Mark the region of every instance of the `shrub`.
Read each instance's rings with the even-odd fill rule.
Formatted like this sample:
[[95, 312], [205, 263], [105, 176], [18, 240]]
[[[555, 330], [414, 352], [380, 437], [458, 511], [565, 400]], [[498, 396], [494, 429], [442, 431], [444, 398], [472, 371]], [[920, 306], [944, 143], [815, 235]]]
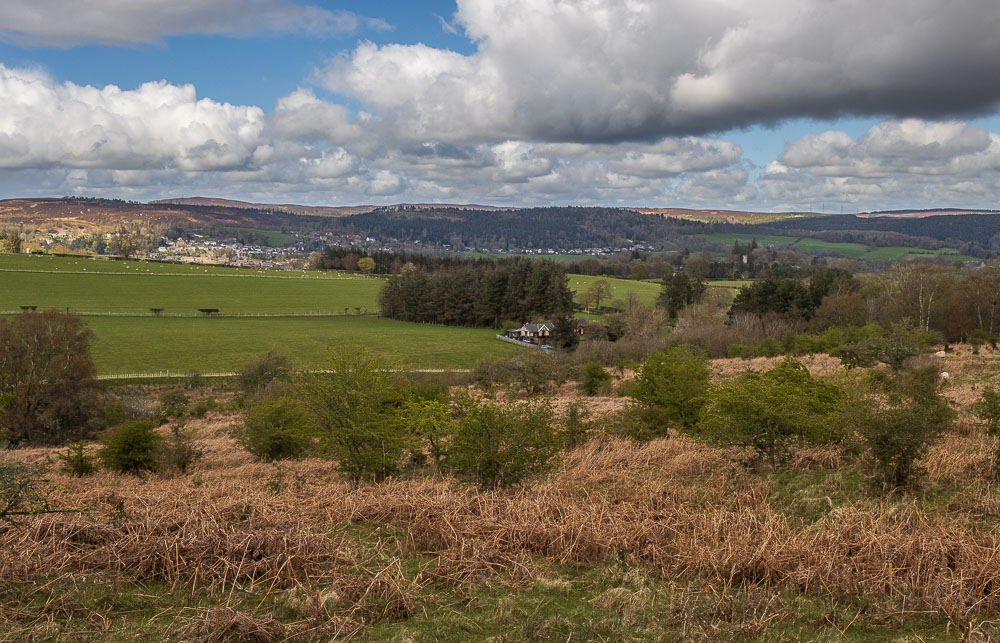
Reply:
[[450, 409], [447, 405], [435, 400], [417, 399], [406, 404], [400, 411], [400, 418], [405, 428], [411, 435], [425, 443], [430, 455], [438, 465], [446, 454], [446, 446], [448, 441], [454, 433], [455, 423]]
[[45, 513], [69, 512], [76, 510], [54, 508], [49, 504], [48, 492], [41, 488], [42, 467], [11, 462], [9, 463], [0, 463], [0, 521], [17, 524], [19, 519]]
[[844, 417], [857, 431], [863, 442], [868, 448], [884, 487], [889, 489], [907, 487], [922, 473], [915, 464], [950, 425], [954, 416], [945, 398], [936, 391], [937, 369], [931, 368], [899, 374], [886, 383], [884, 390], [873, 390], [851, 399], [845, 410]]
[[640, 369], [630, 393], [635, 400], [642, 408], [641, 416], [650, 423], [653, 435], [664, 435], [669, 425], [688, 430], [695, 428], [706, 399], [710, 377], [708, 367], [704, 359], [686, 346], [677, 346], [665, 352], [656, 351], [650, 354]]
[[604, 391], [608, 388], [611, 376], [598, 361], [586, 363], [580, 367], [580, 387], [587, 395], [592, 396]]
[[191, 406], [189, 410], [190, 415], [195, 418], [203, 418], [211, 410], [216, 409], [216, 403], [214, 399], [209, 398], [198, 402]]
[[[984, 423], [987, 434], [994, 437], [1000, 437], [1000, 392], [991, 387], [984, 390], [979, 400], [974, 403], [972, 409], [973, 413]], [[994, 475], [1000, 479], [1000, 443], [995, 447], [994, 456]]]
[[310, 447], [309, 426], [310, 419], [304, 407], [298, 400], [288, 397], [274, 399], [262, 399], [257, 401], [247, 409], [244, 415], [244, 428], [237, 438], [241, 445], [248, 451], [262, 461], [271, 461], [303, 457]]
[[399, 416], [399, 409], [405, 402], [405, 390], [392, 366], [365, 349], [345, 347], [333, 352], [327, 373], [313, 373], [302, 376], [295, 384], [296, 393], [304, 403], [319, 441], [320, 452], [334, 460], [354, 488], [363, 481], [378, 481], [394, 473], [410, 440]]
[[274, 351], [270, 351], [259, 359], [251, 361], [241, 369], [237, 378], [239, 388], [246, 396], [257, 396], [270, 384], [276, 381], [286, 381], [290, 379], [293, 372], [292, 362], [285, 356]]
[[552, 407], [550, 401], [477, 401], [469, 397], [457, 401], [458, 425], [448, 456], [448, 465], [458, 476], [477, 481], [482, 488], [491, 489], [519, 484], [529, 476], [546, 469], [559, 449], [559, 439], [552, 425]]
[[63, 472], [76, 477], [82, 477], [90, 475], [96, 471], [96, 466], [94, 461], [94, 457], [86, 453], [85, 448], [86, 442], [79, 441], [69, 447], [65, 453], [58, 454], [58, 458], [63, 464], [62, 468]]
[[156, 423], [150, 420], [135, 420], [119, 425], [102, 439], [103, 447], [99, 454], [100, 459], [107, 469], [121, 473], [139, 474], [148, 471], [156, 471], [160, 462], [162, 439], [156, 432]]
[[967, 341], [973, 349], [973, 354], [979, 354], [981, 345], [990, 342], [990, 337], [988, 333], [981, 329], [975, 329], [968, 334]]
[[748, 373], [718, 385], [713, 389], [700, 427], [708, 438], [721, 445], [754, 448], [758, 457], [767, 459], [772, 466], [787, 458], [790, 446], [795, 439], [818, 439], [831, 424], [829, 420], [836, 410], [841, 391], [835, 387], [814, 379], [801, 364], [790, 359], [766, 373]]
[[196, 432], [192, 430], [184, 430], [182, 426], [176, 425], [171, 429], [171, 434], [164, 443], [162, 447], [161, 457], [164, 470], [169, 471], [176, 471], [183, 475], [188, 473], [191, 466], [203, 456], [203, 451], [196, 446]]
[[183, 416], [187, 409], [189, 401], [186, 395], [182, 390], [175, 389], [162, 393], [159, 397], [159, 407], [161, 416], [168, 417], [178, 418]]
[[563, 443], [568, 447], [577, 446], [586, 442], [592, 430], [592, 425], [590, 414], [586, 408], [577, 401], [573, 401], [568, 407], [565, 415], [563, 419], [563, 432], [562, 430]]
[[[876, 326], [874, 332], [868, 332], [841, 347], [837, 352], [846, 368], [861, 367], [871, 367], [881, 362], [887, 364], [895, 371], [900, 371], [904, 368], [906, 361], [920, 353], [921, 349], [931, 343], [928, 335], [912, 331], [900, 324], [894, 324], [890, 331], [884, 332]], [[864, 327], [862, 332], [870, 327]]]
[[553, 386], [558, 386], [566, 381], [565, 369], [557, 356], [541, 350], [527, 350], [514, 357], [499, 359], [485, 358], [478, 363], [475, 372], [476, 382], [482, 387], [488, 389], [496, 385], [507, 386], [519, 390], [523, 390], [530, 395], [545, 391]]

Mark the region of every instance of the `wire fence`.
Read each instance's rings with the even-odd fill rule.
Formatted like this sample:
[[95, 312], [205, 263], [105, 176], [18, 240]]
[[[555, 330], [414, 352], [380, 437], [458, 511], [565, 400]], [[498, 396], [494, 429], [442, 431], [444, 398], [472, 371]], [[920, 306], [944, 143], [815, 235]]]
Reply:
[[[367, 311], [357, 312], [290, 312], [258, 313], [224, 313], [220, 312], [204, 313], [173, 313], [164, 311], [157, 313], [152, 312], [102, 311], [79, 311], [66, 309], [66, 311], [82, 317], [135, 317], [154, 318], [158, 317], [167, 318], [265, 318], [288, 317], [327, 317], [360, 316], [377, 317], [379, 313]], [[0, 315], [15, 315], [21, 313], [24, 309], [0, 311]]]
[[[238, 376], [239, 372], [181, 372], [165, 370], [156, 372], [142, 373], [131, 373], [98, 375], [95, 379], [104, 381], [109, 380], [154, 379], [172, 379], [196, 377], [205, 378], [221, 378]], [[448, 369], [399, 369], [399, 372], [410, 373], [470, 373], [473, 369], [446, 368]], [[335, 371], [324, 369], [299, 371], [299, 372], [314, 374], [330, 374]]]

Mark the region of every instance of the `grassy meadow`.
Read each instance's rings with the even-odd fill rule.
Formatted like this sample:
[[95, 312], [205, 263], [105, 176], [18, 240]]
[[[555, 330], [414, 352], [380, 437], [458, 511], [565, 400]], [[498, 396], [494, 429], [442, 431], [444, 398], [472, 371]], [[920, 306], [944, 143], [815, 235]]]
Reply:
[[[357, 311], [378, 311], [377, 296], [384, 281], [338, 273], [259, 270], [149, 262], [0, 254], [0, 311], [18, 311], [22, 305], [81, 312], [146, 315], [137, 317], [106, 315], [84, 317], [95, 335], [92, 345], [95, 363], [101, 375], [171, 371], [175, 373], [232, 371], [271, 349], [282, 352], [303, 368], [323, 368], [327, 345], [363, 345], [410, 368], [470, 368], [483, 356], [506, 356], [519, 348], [495, 340], [495, 331], [413, 324], [353, 314]], [[284, 314], [318, 313], [338, 316], [314, 317], [230, 317], [226, 315]], [[198, 308], [219, 308], [221, 316], [208, 318], [199, 315]], [[152, 317], [149, 309], [164, 308], [165, 317]]]
[[55, 308], [78, 312], [149, 313], [150, 308], [163, 308], [166, 314], [197, 314], [199, 308], [218, 308], [221, 314], [287, 313], [339, 313], [359, 307], [370, 312], [377, 310], [377, 295], [383, 283], [381, 279], [355, 277], [343, 274], [315, 272], [286, 272], [132, 261], [114, 261], [26, 255], [0, 255], [0, 310], [17, 311], [22, 306], [36, 306], [40, 309]]
[[660, 293], [661, 287], [659, 283], [621, 279], [597, 276], [569, 274], [569, 288], [577, 295], [589, 289], [597, 280], [604, 280], [610, 285], [612, 294], [609, 298], [601, 302], [602, 306], [609, 306], [613, 300], [621, 299], [625, 303], [630, 293], [634, 293], [640, 303], [650, 306], [654, 305]]
[[897, 246], [884, 247], [872, 246], [856, 243], [823, 241], [823, 240], [790, 236], [754, 235], [731, 233], [717, 233], [701, 235], [709, 241], [730, 245], [737, 242], [748, 243], [755, 238], [760, 245], [772, 245], [779, 248], [786, 247], [808, 253], [840, 256], [853, 259], [890, 261], [926, 258], [944, 258], [957, 261], [975, 261], [975, 258], [960, 254], [954, 248], [943, 248], [935, 250]]
[[87, 322], [96, 335], [91, 348], [99, 374], [148, 373], [166, 371], [179, 374], [194, 372], [230, 372], [238, 369], [252, 359], [272, 350], [285, 354], [300, 367], [322, 369], [326, 363], [326, 346], [362, 346], [397, 361], [404, 367], [420, 369], [472, 368], [482, 356], [503, 356], [524, 349], [496, 340], [494, 330], [458, 328], [401, 322], [367, 316], [331, 317], [229, 318], [154, 318], [86, 317]]

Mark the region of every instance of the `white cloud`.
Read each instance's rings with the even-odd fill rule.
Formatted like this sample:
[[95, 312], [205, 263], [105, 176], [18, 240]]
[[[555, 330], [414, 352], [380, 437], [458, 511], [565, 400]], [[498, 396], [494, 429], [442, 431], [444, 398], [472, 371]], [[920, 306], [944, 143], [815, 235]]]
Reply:
[[875, 125], [862, 135], [854, 139], [844, 132], [830, 131], [802, 137], [788, 143], [777, 161], [771, 162], [759, 180], [763, 194], [776, 203], [789, 204], [824, 201], [857, 204], [863, 209], [894, 207], [935, 207], [939, 206], [996, 207], [997, 188], [1000, 184], [1000, 135], [959, 121], [931, 122], [913, 119], [900, 121], [886, 121]]
[[801, 116], [828, 118], [846, 113], [930, 117], [984, 112], [1000, 101], [1000, 84], [983, 81], [1000, 75], [1000, 16], [992, 0], [887, 0], [879, 2], [808, 0], [459, 0], [455, 21], [478, 47], [471, 56], [421, 45], [359, 45], [350, 55], [337, 57], [321, 76], [328, 89], [352, 96], [397, 125], [400, 135], [457, 142], [518, 140], [599, 142], [706, 133]]
[[247, 36], [257, 34], [304, 33], [319, 37], [352, 33], [364, 28], [383, 31], [393, 28], [383, 20], [366, 18], [347, 11], [335, 11], [285, 0], [5, 0], [0, 5], [0, 40], [21, 44], [69, 47], [84, 44], [127, 45], [158, 42], [166, 36], [191, 34]]
[[168, 165], [184, 170], [224, 169], [241, 166], [248, 161], [258, 142], [265, 123], [264, 112], [258, 107], [235, 106], [197, 97], [192, 85], [177, 86], [162, 82], [142, 84], [137, 90], [125, 91], [110, 85], [101, 89], [69, 83], [57, 84], [41, 74], [0, 67], [0, 151], [0, 167], [42, 167], [50, 165], [85, 168], [134, 169]]

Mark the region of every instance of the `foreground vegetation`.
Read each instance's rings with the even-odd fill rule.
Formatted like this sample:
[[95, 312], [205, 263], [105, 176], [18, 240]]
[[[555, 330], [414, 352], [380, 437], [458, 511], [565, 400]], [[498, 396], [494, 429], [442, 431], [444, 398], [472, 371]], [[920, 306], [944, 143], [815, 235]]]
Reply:
[[[60, 507], [88, 507], [87, 513], [42, 515], [19, 526], [0, 526], [0, 569], [5, 580], [0, 620], [7, 638], [81, 637], [248, 640], [321, 640], [350, 636], [372, 640], [744, 638], [754, 640], [993, 637], [1000, 596], [996, 583], [1000, 497], [993, 475], [994, 441], [970, 412], [982, 381], [997, 365], [996, 353], [973, 354], [966, 348], [939, 363], [954, 376], [943, 390], [959, 414], [958, 422], [918, 459], [925, 472], [918, 486], [888, 494], [877, 481], [877, 464], [851, 443], [821, 446], [793, 445], [783, 465], [751, 464], [753, 449], [712, 445], [681, 430], [640, 442], [615, 436], [615, 418], [628, 409], [624, 399], [613, 395], [583, 396], [572, 383], [549, 389], [564, 420], [573, 401], [591, 414], [586, 441], [563, 452], [552, 469], [509, 489], [483, 489], [433, 465], [400, 460], [401, 470], [383, 481], [356, 487], [323, 456], [260, 463], [237, 442], [244, 424], [223, 390], [192, 389], [190, 404], [216, 397], [220, 410], [173, 419], [158, 430], [165, 442], [177, 423], [194, 432], [201, 457], [187, 474], [164, 473], [143, 477], [100, 472], [78, 478], [63, 472], [56, 456], [65, 449], [39, 448], [9, 452], [6, 460], [42, 465]], [[713, 383], [733, 383], [745, 369], [772, 371], [780, 360], [716, 360], [708, 364]], [[835, 383], [848, 376], [831, 357], [804, 360], [812, 377]], [[156, 406], [159, 393], [132, 388], [117, 395]], [[605, 393], [630, 381], [626, 375]]]

